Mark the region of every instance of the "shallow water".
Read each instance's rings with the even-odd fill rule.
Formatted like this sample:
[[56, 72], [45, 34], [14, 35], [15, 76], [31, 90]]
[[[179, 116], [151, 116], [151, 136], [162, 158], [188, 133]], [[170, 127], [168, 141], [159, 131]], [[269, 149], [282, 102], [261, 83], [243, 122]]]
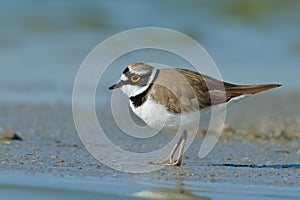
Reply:
[[[30, 199], [52, 199], [56, 198], [73, 199], [143, 199], [188, 199], [207, 200], [212, 199], [216, 200], [221, 199], [227, 200], [240, 199], [258, 199], [263, 200], [286, 199], [299, 199], [300, 196], [298, 188], [292, 188], [265, 186], [254, 186], [238, 185], [189, 182], [170, 182], [148, 181], [146, 182], [134, 180], [110, 179], [100, 179], [96, 178], [92, 179], [84, 178], [79, 179], [67, 178], [36, 177], [20, 175], [8, 175], [0, 174], [0, 188], [1, 198], [17, 199], [21, 198], [25, 200]], [[116, 182], [118, 182], [116, 191]]]
[[[0, 64], [2, 73], [0, 73], [0, 88], [1, 96], [0, 103], [51, 103], [55, 102], [59, 103], [70, 104], [73, 84], [77, 70], [88, 53], [100, 42], [112, 35], [130, 28], [149, 26], [156, 26], [170, 28], [183, 32], [197, 40], [204, 46], [215, 61], [220, 70], [224, 80], [239, 83], [256, 83], [269, 82], [280, 83], [284, 85], [281, 90], [299, 90], [299, 58], [300, 30], [298, 24], [300, 18], [299, 1], [278, 1], [270, 3], [258, 1], [241, 2], [233, 0], [229, 1], [211, 1], [207, 2], [193, 1], [184, 4], [180, 1], [134, 1], [130, 3], [122, 1], [101, 1], [91, 0], [82, 2], [78, 1], [52, 1], [45, 3], [33, 1], [20, 2], [14, 0], [1, 2], [0, 13], [1, 34], [0, 43]], [[97, 97], [107, 99], [110, 95], [106, 88], [116, 81], [124, 67], [131, 62], [141, 61], [148, 62], [160, 62], [178, 67], [187, 65], [183, 60], [154, 55], [149, 57], [149, 51], [144, 54], [136, 54], [120, 60], [117, 65], [112, 66], [113, 70], [108, 71], [99, 87], [101, 92], [97, 93]], [[181, 44], [175, 42], [169, 45], [176, 45], [180, 48]], [[146, 17], [136, 17], [137, 14]]]

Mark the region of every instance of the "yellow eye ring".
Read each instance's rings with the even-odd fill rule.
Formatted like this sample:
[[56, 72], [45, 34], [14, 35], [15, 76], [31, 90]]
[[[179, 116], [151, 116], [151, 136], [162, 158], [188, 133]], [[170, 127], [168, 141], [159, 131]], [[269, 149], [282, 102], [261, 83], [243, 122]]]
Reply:
[[132, 75], [134, 76], [130, 76], [132, 77], [130, 78], [133, 83], [134, 81], [134, 83], [139, 81], [141, 77], [137, 75]]

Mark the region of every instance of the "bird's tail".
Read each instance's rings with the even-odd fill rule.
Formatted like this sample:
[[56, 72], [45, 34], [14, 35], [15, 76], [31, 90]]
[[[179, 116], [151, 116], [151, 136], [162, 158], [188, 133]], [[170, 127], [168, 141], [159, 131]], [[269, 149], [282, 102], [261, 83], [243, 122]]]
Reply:
[[232, 98], [237, 97], [242, 95], [246, 95], [255, 94], [264, 91], [269, 90], [273, 88], [276, 88], [282, 86], [279, 84], [259, 84], [257, 85], [228, 85], [227, 87], [225, 86], [227, 101], [231, 99]]

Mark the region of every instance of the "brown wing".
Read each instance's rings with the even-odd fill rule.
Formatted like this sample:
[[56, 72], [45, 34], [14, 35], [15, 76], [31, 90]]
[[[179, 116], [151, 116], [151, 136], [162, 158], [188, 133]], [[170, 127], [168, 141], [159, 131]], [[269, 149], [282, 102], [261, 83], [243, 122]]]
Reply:
[[[161, 69], [155, 83], [152, 88], [152, 91], [150, 95], [154, 98], [154, 100], [166, 106], [172, 112], [177, 114], [183, 112], [194, 112], [211, 105], [211, 100], [209, 91], [206, 83], [204, 80], [203, 75], [189, 70], [181, 69], [171, 69]], [[213, 84], [216, 89], [221, 87], [217, 85], [222, 82], [212, 79], [207, 80]], [[218, 95], [223, 96], [219, 93], [215, 95]]]
[[150, 94], [155, 101], [165, 105], [172, 112], [177, 114], [185, 112], [194, 112], [206, 107], [226, 102], [235, 97], [245, 94], [252, 94], [280, 86], [276, 84], [250, 85], [236, 85], [220, 81], [214, 78], [192, 71], [184, 69], [176, 69], [168, 68], [166, 69], [161, 69]]

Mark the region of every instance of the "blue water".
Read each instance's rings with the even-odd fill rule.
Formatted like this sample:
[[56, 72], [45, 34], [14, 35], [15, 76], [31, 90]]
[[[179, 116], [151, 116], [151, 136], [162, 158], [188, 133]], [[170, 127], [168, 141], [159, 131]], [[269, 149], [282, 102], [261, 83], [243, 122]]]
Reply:
[[[44, 2], [31, 0], [25, 1], [9, 0], [1, 1], [0, 12], [0, 83], [1, 103], [52, 103], [71, 104], [72, 89], [77, 70], [88, 53], [100, 42], [112, 35], [125, 30], [138, 27], [155, 26], [169, 28], [185, 33], [200, 42], [213, 58], [222, 74], [224, 80], [236, 83], [254, 83], [271, 82], [284, 84], [280, 91], [300, 91], [300, 82], [298, 77], [300, 73], [300, 1], [246, 1], [240, 2], [235, 0], [225, 1], [171, 1], [138, 1], [100, 1], [96, 0], [80, 1], [57, 0]], [[106, 74], [105, 83], [100, 86], [100, 90], [106, 90], [108, 85], [114, 82], [119, 78], [115, 76], [116, 71], [121, 72], [125, 66], [121, 65], [110, 73]], [[128, 64], [124, 59], [124, 65]]]
[[[221, 199], [227, 200], [240, 199], [250, 200], [251, 199], [270, 200], [275, 199], [299, 199], [299, 189], [295, 188], [267, 186], [259, 186], [255, 185], [251, 186], [227, 184], [187, 182], [183, 183], [179, 181], [179, 183], [151, 181], [146, 182], [138, 181], [117, 179], [105, 179], [103, 180], [87, 178], [76, 179], [72, 178], [56, 178], [44, 176], [43, 182], [40, 178], [24, 175], [18, 176], [6, 175], [0, 174], [0, 190], [1, 198], [6, 199], [56, 199], [64, 198], [65, 199], [151, 199], [188, 199], [207, 200], [212, 199], [216, 200]], [[116, 191], [116, 180], [118, 183], [118, 188]]]

